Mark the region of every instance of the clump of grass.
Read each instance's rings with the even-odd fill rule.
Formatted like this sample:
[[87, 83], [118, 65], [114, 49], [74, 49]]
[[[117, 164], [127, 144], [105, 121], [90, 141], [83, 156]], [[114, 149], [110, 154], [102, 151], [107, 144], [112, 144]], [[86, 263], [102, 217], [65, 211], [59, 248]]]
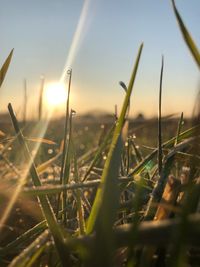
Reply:
[[[27, 140], [23, 135], [11, 104], [8, 107], [15, 132], [18, 141], [27, 161], [23, 164], [29, 166], [28, 175], [24, 181], [25, 188], [22, 189], [21, 196], [36, 196], [43, 214], [43, 219], [36, 225], [26, 231], [16, 239], [0, 248], [1, 263], [4, 267], [9, 260], [9, 266], [123, 266], [186, 266], [189, 261], [191, 266], [198, 266], [200, 255], [199, 251], [200, 217], [198, 210], [200, 189], [199, 182], [199, 134], [200, 126], [199, 121], [192, 127], [183, 132], [183, 113], [178, 123], [177, 131], [171, 139], [163, 142], [161, 122], [161, 108], [162, 82], [164, 62], [162, 58], [160, 81], [158, 128], [158, 146], [145, 156], [130, 133], [134, 130], [129, 128], [128, 112], [130, 105], [130, 99], [138, 68], [143, 46], [140, 45], [128, 87], [124, 83], [120, 82], [126, 94], [120, 115], [116, 114], [116, 119], [107, 131], [103, 131], [99, 145], [81, 157], [77, 156], [72, 118], [74, 113], [70, 106], [69, 100], [72, 75], [69, 71], [68, 98], [66, 104], [66, 113], [63, 143], [55, 156], [41, 164], [37, 167], [28, 147]], [[185, 39], [197, 63], [199, 64], [198, 51], [182, 21], [174, 2], [172, 1], [174, 10]], [[52, 185], [49, 180], [43, 185], [40, 176], [52, 166], [57, 160], [60, 166], [60, 178], [55, 177]], [[12, 55], [12, 51], [1, 70], [1, 84], [9, 65]], [[49, 140], [42, 139], [44, 143], [51, 144]], [[188, 169], [187, 175], [183, 170], [186, 165]], [[17, 170], [19, 177], [21, 177], [21, 171]], [[105, 162], [103, 160], [102, 153], [104, 154]]]

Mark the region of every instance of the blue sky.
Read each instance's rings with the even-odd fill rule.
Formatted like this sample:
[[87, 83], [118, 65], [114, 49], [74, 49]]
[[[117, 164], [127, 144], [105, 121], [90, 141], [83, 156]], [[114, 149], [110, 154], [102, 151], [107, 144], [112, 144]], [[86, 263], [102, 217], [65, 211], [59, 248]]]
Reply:
[[[161, 60], [161, 55], [164, 54], [165, 60], [163, 87], [163, 114], [177, 113], [184, 112], [186, 116], [191, 115], [193, 105], [199, 82], [199, 72], [186, 46], [183, 41], [169, 0], [90, 0], [88, 4], [88, 10], [81, 33], [75, 55], [72, 62], [73, 73], [72, 92], [72, 106], [79, 114], [90, 110], [99, 109], [113, 112], [115, 103], [120, 107], [123, 101], [124, 93], [117, 82], [121, 80], [128, 82], [139, 44], [144, 41], [144, 48], [137, 78], [133, 92], [131, 113], [134, 117], [138, 112], [142, 112], [147, 116], [157, 115], [159, 79]], [[29, 108], [33, 111], [36, 106], [41, 74], [44, 74], [47, 82], [59, 80], [66, 62], [67, 57], [79, 19], [84, 1], [80, 0], [9, 0], [5, 1], [0, 0], [1, 7], [0, 12], [1, 37], [0, 46], [0, 66], [12, 48], [15, 48], [13, 60], [4, 84], [1, 89], [0, 96], [1, 111], [6, 110], [7, 103], [11, 101], [17, 110], [22, 106], [23, 92], [23, 79], [27, 78], [29, 101]], [[200, 0], [176, 0], [177, 6], [187, 26], [198, 45], [200, 46]]]

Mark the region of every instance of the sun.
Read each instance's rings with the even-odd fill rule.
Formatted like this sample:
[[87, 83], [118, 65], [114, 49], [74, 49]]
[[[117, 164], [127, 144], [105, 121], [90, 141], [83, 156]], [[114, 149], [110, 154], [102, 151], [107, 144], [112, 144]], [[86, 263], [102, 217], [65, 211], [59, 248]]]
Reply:
[[52, 84], [48, 84], [45, 89], [45, 100], [48, 106], [54, 107], [58, 107], [66, 102], [67, 96], [66, 88], [64, 84], [62, 83], [50, 83]]

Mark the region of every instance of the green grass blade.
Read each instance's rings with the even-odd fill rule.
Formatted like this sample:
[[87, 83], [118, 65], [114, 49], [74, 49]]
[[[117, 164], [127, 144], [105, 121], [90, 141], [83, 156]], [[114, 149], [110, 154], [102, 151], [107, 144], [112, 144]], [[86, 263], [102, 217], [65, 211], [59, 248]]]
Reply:
[[70, 70], [69, 75], [68, 93], [67, 97], [66, 106], [66, 108], [65, 122], [64, 135], [64, 142], [62, 158], [61, 170], [60, 177], [60, 181], [62, 184], [63, 179], [65, 164], [66, 160], [67, 142], [68, 124], [69, 120], [69, 103], [71, 87], [72, 71], [73, 70]]
[[123, 147], [122, 138], [122, 131], [124, 124], [129, 104], [133, 86], [135, 80], [140, 58], [142, 52], [143, 44], [141, 44], [138, 53], [131, 77], [126, 95], [119, 118], [116, 124], [111, 144], [109, 150], [108, 154], [102, 174], [100, 186], [97, 191], [90, 215], [88, 220], [86, 232], [88, 235], [94, 231], [96, 232], [96, 240], [92, 248], [91, 255], [89, 261], [88, 266], [112, 266], [112, 256], [114, 248], [114, 240], [112, 232], [112, 228], [117, 214], [117, 210], [119, 205], [119, 194], [120, 196], [119, 187], [117, 181], [117, 176], [118, 178], [121, 159], [121, 155]]
[[[72, 133], [72, 120], [73, 112], [72, 109], [70, 113], [69, 124], [69, 137], [66, 151], [65, 164], [64, 163], [63, 178], [62, 185], [63, 185], [67, 184], [69, 180], [70, 170], [71, 159], [72, 153], [71, 149], [72, 149], [71, 145]], [[65, 210], [67, 205], [67, 195], [66, 191], [63, 191], [62, 204], [62, 209]], [[66, 211], [63, 215], [63, 220], [65, 225], [66, 225], [67, 219]]]
[[[64, 135], [64, 139], [63, 137], [64, 143], [62, 153], [61, 171], [60, 174], [60, 184], [63, 184], [65, 166], [66, 164], [66, 159], [68, 151], [68, 142], [67, 137], [68, 131], [69, 113], [69, 102], [71, 89], [72, 71], [73, 70], [68, 70], [67, 74], [69, 74], [68, 91], [66, 103], [65, 118]], [[60, 204], [61, 195], [59, 193], [57, 201], [57, 208], [56, 215], [58, 215]], [[62, 205], [65, 205], [62, 197]]]
[[12, 49], [9, 55], [5, 61], [1, 69], [0, 70], [0, 88], [4, 80], [8, 69], [11, 61], [14, 49]]
[[[128, 175], [128, 177], [130, 177], [135, 175], [141, 172], [156, 155], [158, 150], [159, 149], [156, 149], [153, 151], [143, 159], [143, 161], [134, 168]], [[200, 125], [197, 125], [183, 132], [179, 135], [179, 142], [183, 140], [192, 136], [200, 127]], [[167, 141], [168, 142], [163, 143], [163, 148], [172, 148], [176, 139], [176, 137], [174, 137]]]
[[44, 231], [47, 227], [46, 221], [42, 221], [30, 229], [28, 230], [24, 233], [8, 244], [3, 248], [0, 249], [0, 255], [10, 254], [8, 253], [11, 251], [13, 251], [13, 249], [18, 248], [16, 247], [27, 242], [34, 236], [38, 235], [41, 231]]
[[161, 71], [160, 74], [160, 80], [159, 97], [159, 104], [158, 121], [158, 167], [159, 175], [161, 175], [162, 169], [162, 157], [163, 159], [162, 150], [162, 124], [161, 120], [162, 120], [161, 114], [162, 102], [162, 86], [163, 74], [164, 62], [164, 58], [162, 57]]
[[[183, 124], [184, 124], [183, 117], [183, 113], [182, 111], [180, 119], [178, 123], [178, 125], [176, 137], [174, 144], [175, 147], [178, 143], [179, 141], [179, 136], [181, 132]], [[176, 177], [180, 176], [179, 175], [179, 165], [180, 165], [178, 161], [176, 160], [175, 164], [176, 170]]]
[[[40, 203], [43, 214], [47, 222], [49, 228], [53, 236], [56, 248], [61, 261], [63, 266], [65, 266], [66, 262], [69, 262], [69, 259], [67, 251], [64, 246], [64, 242], [63, 238], [62, 231], [56, 220], [56, 218], [53, 212], [53, 210], [47, 196], [43, 195], [42, 195], [38, 197], [38, 199]], [[30, 174], [32, 178], [33, 182], [35, 186], [41, 186], [41, 184], [35, 165], [23, 136], [23, 135], [19, 127], [17, 119], [12, 108], [11, 103], [10, 105], [9, 103], [8, 108], [12, 121], [13, 125], [17, 135], [18, 140], [24, 152], [25, 157], [28, 161], [30, 164]]]
[[[9, 266], [10, 267], [24, 267], [31, 266], [39, 256], [45, 248], [45, 246], [47, 242], [50, 238], [50, 234], [48, 230], [46, 230], [38, 237], [25, 249], [16, 257], [13, 260]], [[31, 262], [32, 264], [30, 264]]]
[[176, 1], [172, 0], [173, 9], [177, 19], [181, 32], [185, 41], [197, 64], [200, 69], [200, 53], [197, 46], [196, 45], [187, 29], [184, 24], [182, 19], [176, 7], [175, 2]]
[[[81, 189], [77, 189], [76, 194], [77, 210], [78, 219], [79, 227], [79, 231], [81, 235], [85, 235], [86, 230], [84, 216], [84, 211], [82, 203], [81, 194]], [[74, 147], [73, 149], [74, 163], [74, 177], [75, 183], [79, 183], [79, 175], [78, 170], [77, 159]]]
[[[138, 53], [135, 64], [129, 84], [126, 96], [123, 105], [121, 113], [116, 125], [113, 137], [107, 159], [104, 168], [102, 176], [101, 186], [98, 190], [96, 196], [88, 222], [87, 227], [87, 233], [91, 233], [94, 229], [95, 225], [100, 214], [100, 209], [102, 210], [105, 216], [102, 216], [103, 220], [107, 220], [105, 223], [108, 227], [109, 232], [112, 225], [115, 215], [116, 210], [113, 208], [117, 206], [118, 199], [115, 199], [116, 195], [117, 188], [116, 184], [116, 178], [118, 175], [119, 166], [121, 156], [120, 153], [121, 149], [120, 145], [121, 133], [124, 122], [125, 117], [131, 94], [133, 86], [135, 80], [140, 58], [143, 46], [141, 43]], [[108, 207], [107, 205], [108, 199], [110, 200]], [[111, 200], [112, 195], [115, 197]]]
[[182, 111], [180, 119], [178, 124], [177, 133], [174, 145], [176, 146], [177, 145], [179, 141], [179, 137], [182, 129], [183, 123], [183, 113]]
[[[0, 247], [0, 256], [8, 255], [8, 254], [12, 253], [15, 248], [17, 249], [17, 248], [26, 243], [30, 243], [30, 240], [35, 237], [37, 236], [46, 229], [48, 228], [48, 226], [46, 220], [44, 220], [42, 221], [19, 236], [14, 240], [9, 243], [4, 247]], [[61, 210], [58, 215], [58, 218], [61, 217], [64, 211], [62, 210]]]
[[115, 125], [113, 125], [113, 126], [109, 131], [103, 140], [95, 155], [93, 160], [87, 170], [82, 181], [84, 182], [85, 181], [92, 170], [93, 168], [100, 158], [102, 154], [102, 153], [111, 137], [114, 130]]

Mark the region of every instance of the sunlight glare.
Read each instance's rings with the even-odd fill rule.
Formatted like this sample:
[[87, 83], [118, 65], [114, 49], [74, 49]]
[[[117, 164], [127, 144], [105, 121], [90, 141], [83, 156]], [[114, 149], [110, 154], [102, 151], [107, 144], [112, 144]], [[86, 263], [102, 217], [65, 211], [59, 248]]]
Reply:
[[83, 3], [83, 5], [79, 19], [74, 35], [72, 41], [68, 54], [63, 72], [60, 78], [60, 80], [62, 83], [65, 79], [66, 73], [66, 69], [71, 68], [72, 66], [72, 64], [76, 55], [81, 42], [85, 34], [86, 24], [87, 19], [88, 21], [90, 4], [91, 0], [85, 0]]
[[63, 83], [54, 83], [47, 85], [47, 86], [45, 90], [45, 99], [48, 106], [55, 107], [59, 106], [65, 103], [66, 102], [67, 94], [65, 86]]

